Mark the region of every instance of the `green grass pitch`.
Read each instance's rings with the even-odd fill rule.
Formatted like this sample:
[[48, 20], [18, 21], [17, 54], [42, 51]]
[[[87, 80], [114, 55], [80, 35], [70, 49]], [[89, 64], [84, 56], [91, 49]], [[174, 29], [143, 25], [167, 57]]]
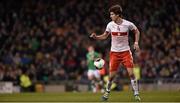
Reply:
[[[64, 93], [27, 93], [9, 94], [0, 94], [0, 102], [7, 102], [5, 103], [12, 102], [42, 102], [40, 103], [49, 102], [101, 102], [101, 98], [102, 94], [100, 93], [82, 92], [75, 92], [77, 93], [71, 92], [66, 92]], [[141, 95], [142, 102], [180, 102], [180, 91], [155, 91], [147, 92], [140, 91]], [[121, 92], [111, 92], [110, 97], [108, 101], [108, 103], [113, 102], [134, 102], [134, 98], [133, 97], [132, 92], [128, 91], [123, 91]]]

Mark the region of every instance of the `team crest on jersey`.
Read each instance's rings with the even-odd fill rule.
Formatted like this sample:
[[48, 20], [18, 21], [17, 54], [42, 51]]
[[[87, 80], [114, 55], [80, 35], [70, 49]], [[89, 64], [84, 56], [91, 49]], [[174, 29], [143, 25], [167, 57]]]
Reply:
[[120, 27], [118, 26], [117, 25], [117, 30], [120, 31]]

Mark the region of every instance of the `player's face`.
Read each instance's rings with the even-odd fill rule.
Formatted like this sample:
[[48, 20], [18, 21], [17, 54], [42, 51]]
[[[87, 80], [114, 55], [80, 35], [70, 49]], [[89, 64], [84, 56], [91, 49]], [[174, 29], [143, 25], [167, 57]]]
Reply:
[[110, 12], [110, 19], [111, 17], [112, 21], [116, 21], [117, 20], [119, 16], [114, 13], [115, 12]]

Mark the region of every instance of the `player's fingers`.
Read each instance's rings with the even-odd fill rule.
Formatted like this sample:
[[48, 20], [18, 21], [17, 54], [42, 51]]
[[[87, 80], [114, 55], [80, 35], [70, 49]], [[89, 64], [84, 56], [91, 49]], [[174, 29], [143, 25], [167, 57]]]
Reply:
[[134, 50], [137, 52], [140, 50], [138, 46], [134, 45]]
[[133, 49], [136, 50], [136, 46], [134, 44]]
[[90, 35], [90, 37], [93, 37], [93, 35]]
[[139, 52], [140, 50], [140, 48], [138, 47], [136, 47], [136, 51]]
[[95, 34], [91, 34], [91, 36], [89, 37], [93, 38], [97, 35]]
[[90, 37], [93, 37], [94, 35], [95, 34], [91, 34]]

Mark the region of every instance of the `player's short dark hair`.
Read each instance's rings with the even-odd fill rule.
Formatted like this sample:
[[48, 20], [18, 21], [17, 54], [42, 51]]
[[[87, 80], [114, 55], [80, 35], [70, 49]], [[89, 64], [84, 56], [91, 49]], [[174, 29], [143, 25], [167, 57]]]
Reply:
[[116, 14], [117, 15], [122, 16], [122, 7], [119, 5], [114, 5], [109, 8], [109, 12], [112, 12]]

